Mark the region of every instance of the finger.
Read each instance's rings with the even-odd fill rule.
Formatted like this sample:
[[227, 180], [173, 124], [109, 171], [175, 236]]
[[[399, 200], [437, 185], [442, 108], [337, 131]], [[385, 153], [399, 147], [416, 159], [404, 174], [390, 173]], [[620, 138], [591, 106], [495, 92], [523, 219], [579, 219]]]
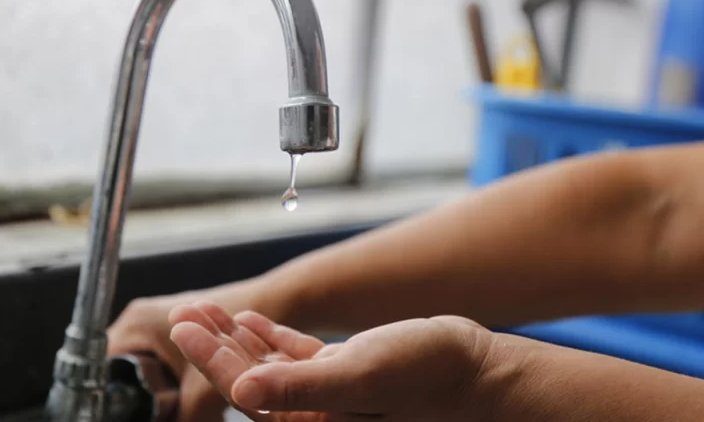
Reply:
[[170, 315], [171, 323], [186, 322], [194, 322], [202, 326], [214, 335], [220, 337], [220, 342], [233, 350], [252, 364], [265, 360], [265, 357], [273, 352], [265, 342], [247, 330], [242, 331], [231, 317], [223, 310], [215, 305], [208, 302], [201, 301], [191, 305], [183, 305], [173, 309]]
[[363, 415], [357, 414], [335, 413], [305, 412], [290, 412], [285, 414], [285, 417], [278, 419], [287, 422], [372, 422], [383, 417], [383, 421], [386, 422], [389, 420], [382, 415]]
[[[193, 390], [182, 390], [182, 401], [180, 409], [179, 422], [193, 422], [205, 420], [223, 421], [222, 417], [225, 407], [221, 403], [231, 400], [229, 392], [236, 378], [249, 367], [243, 351], [238, 354], [231, 349], [222, 345], [214, 335], [201, 326], [191, 322], [185, 322], [177, 324], [172, 330], [171, 336], [173, 342], [177, 344], [186, 358], [192, 362], [199, 372], [200, 378], [193, 383], [187, 383]], [[244, 413], [252, 420], [259, 422], [273, 422], [271, 416], [240, 409]], [[219, 393], [219, 399], [207, 395], [209, 388], [208, 384], [212, 384]]]
[[173, 327], [180, 323], [191, 322], [201, 326], [214, 335], [219, 335], [220, 331], [218, 327], [210, 317], [198, 308], [192, 305], [178, 305], [171, 310], [168, 317], [170, 323]]
[[230, 315], [218, 306], [212, 303], [204, 301], [200, 301], [193, 304], [211, 319], [222, 332], [229, 335], [236, 329], [236, 324], [232, 316]]
[[[180, 411], [178, 417], [178, 422], [225, 422], [224, 415], [230, 401], [229, 395], [224, 395], [214, 390], [212, 384], [202, 373], [191, 367], [189, 372], [184, 380], [181, 389]], [[233, 406], [240, 412], [247, 416], [250, 420], [258, 422], [272, 422], [276, 420], [272, 414], [263, 414]]]
[[[234, 319], [221, 308], [213, 303], [204, 301], [198, 301], [193, 306], [203, 315], [200, 315], [189, 308], [184, 312], [187, 312], [186, 317], [197, 317], [203, 323], [207, 324], [206, 317], [210, 319], [218, 330], [231, 338], [244, 350], [250, 355], [252, 361], [258, 361], [265, 360], [265, 357], [273, 352], [269, 345], [260, 338], [245, 327], [238, 327]], [[226, 342], [227, 346], [232, 346], [231, 342]], [[212, 332], [212, 326], [208, 326], [209, 330]]]
[[252, 368], [238, 378], [231, 390], [232, 400], [243, 407], [255, 409], [264, 409], [274, 411], [307, 411], [357, 413], [377, 413], [377, 398], [380, 392], [375, 391], [361, 366], [349, 361], [349, 358], [341, 359], [339, 353], [333, 357], [287, 363], [273, 363]]
[[173, 343], [168, 341], [164, 342], [156, 338], [156, 333], [148, 327], [144, 330], [135, 330], [123, 329], [124, 326], [114, 325], [107, 332], [108, 344], [106, 354], [110, 357], [118, 355], [137, 353], [154, 353], [180, 380], [186, 365], [179, 350]]
[[214, 392], [213, 388], [207, 379], [200, 373], [191, 367], [188, 375], [184, 380], [181, 386], [180, 396], [179, 411], [177, 418], [178, 422], [196, 422], [203, 421], [224, 422], [224, 412], [227, 407], [227, 402], [224, 397]]
[[441, 315], [430, 318], [431, 320], [435, 320], [456, 325], [466, 326], [472, 328], [483, 331], [488, 331], [485, 327], [474, 321], [466, 318], [457, 316], [449, 315]]
[[232, 333], [232, 338], [246, 350], [254, 360], [259, 362], [266, 361], [266, 357], [275, 352], [265, 341], [245, 326], [238, 324], [238, 328]]
[[315, 359], [330, 357], [334, 355], [342, 348], [343, 344], [341, 343], [336, 343], [334, 344], [330, 344], [325, 346], [318, 351], [313, 357]]
[[138, 333], [136, 334], [128, 332], [126, 333], [118, 328], [112, 327], [106, 331], [108, 341], [106, 354], [109, 356], [125, 353], [154, 349], [154, 344], [150, 337], [142, 333]]
[[301, 333], [288, 327], [277, 324], [260, 314], [250, 311], [238, 313], [235, 317], [236, 321], [242, 326], [246, 327], [266, 342], [272, 349], [281, 351], [287, 354], [296, 360], [309, 359], [324, 347], [325, 344], [317, 338], [307, 335]]
[[192, 322], [183, 322], [174, 326], [171, 332], [171, 339], [177, 345], [184, 355], [215, 387], [225, 397], [229, 397], [232, 386], [237, 378], [249, 368], [249, 364], [245, 356], [228, 347], [223, 346], [219, 339], [203, 327]]
[[[193, 304], [212, 320], [222, 333], [231, 338], [245, 351], [250, 355], [252, 361], [260, 361], [265, 360], [265, 357], [273, 352], [271, 348], [260, 338], [245, 327], [238, 326], [233, 317], [232, 317], [220, 307], [210, 302], [200, 301]], [[231, 346], [231, 342], [224, 343]]]

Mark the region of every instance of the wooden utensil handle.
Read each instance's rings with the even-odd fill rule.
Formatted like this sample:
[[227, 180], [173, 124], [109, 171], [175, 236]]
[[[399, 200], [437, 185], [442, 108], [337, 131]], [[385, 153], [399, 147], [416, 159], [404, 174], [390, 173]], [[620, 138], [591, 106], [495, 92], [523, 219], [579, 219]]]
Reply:
[[468, 5], [467, 12], [467, 18], [478, 67], [479, 69], [481, 80], [486, 83], [491, 83], [493, 80], [492, 71], [485, 34], [482, 13], [480, 6], [476, 2], [472, 2]]

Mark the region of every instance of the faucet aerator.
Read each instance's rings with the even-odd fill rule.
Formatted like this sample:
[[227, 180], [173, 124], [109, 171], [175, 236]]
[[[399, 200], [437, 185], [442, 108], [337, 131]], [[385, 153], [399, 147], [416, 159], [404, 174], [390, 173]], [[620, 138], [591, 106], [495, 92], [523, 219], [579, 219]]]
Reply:
[[339, 146], [339, 108], [330, 102], [310, 101], [299, 103], [291, 103], [280, 108], [279, 112], [280, 118], [280, 141], [282, 150], [291, 154], [302, 154], [313, 152], [336, 151]]

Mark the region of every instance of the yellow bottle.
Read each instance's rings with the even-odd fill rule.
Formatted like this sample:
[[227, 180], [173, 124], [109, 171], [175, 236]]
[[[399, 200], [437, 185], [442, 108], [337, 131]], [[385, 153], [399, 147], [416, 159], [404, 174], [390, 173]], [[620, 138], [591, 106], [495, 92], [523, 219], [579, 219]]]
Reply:
[[532, 92], [542, 88], [540, 59], [532, 37], [530, 36], [515, 36], [509, 42], [503, 50], [499, 57], [497, 62], [496, 79], [496, 85], [502, 89], [508, 89], [512, 91], [525, 91]]

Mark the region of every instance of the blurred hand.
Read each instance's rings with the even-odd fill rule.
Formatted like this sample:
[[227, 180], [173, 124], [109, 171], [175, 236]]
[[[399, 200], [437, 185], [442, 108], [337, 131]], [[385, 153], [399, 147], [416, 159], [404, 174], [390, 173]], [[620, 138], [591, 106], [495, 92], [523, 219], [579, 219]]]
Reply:
[[[318, 340], [274, 323], [261, 315], [251, 312], [240, 313], [233, 319], [216, 306], [205, 308], [201, 305], [179, 307], [171, 315], [173, 341], [231, 403], [256, 421], [311, 421], [361, 421], [380, 417], [387, 421], [440, 420], [448, 422], [473, 420], [476, 403], [472, 398], [481, 379], [494, 335], [470, 320], [458, 317], [441, 317], [403, 321], [363, 332], [344, 343], [326, 346]], [[255, 410], [272, 411], [262, 415]]]
[[[196, 291], [170, 296], [138, 299], [130, 303], [108, 331], [108, 352], [110, 356], [123, 353], [152, 352], [174, 372], [180, 380], [180, 405], [178, 422], [218, 422], [223, 420], [223, 413], [228, 404], [223, 398], [198, 370], [184, 358], [182, 354], [169, 338], [171, 327], [168, 318], [170, 312], [181, 304], [194, 302], [201, 299], [204, 293]], [[206, 313], [212, 305], [199, 302], [193, 309], [198, 310], [202, 305]], [[242, 309], [246, 309], [248, 293], [243, 290], [242, 295], [243, 305]]]

